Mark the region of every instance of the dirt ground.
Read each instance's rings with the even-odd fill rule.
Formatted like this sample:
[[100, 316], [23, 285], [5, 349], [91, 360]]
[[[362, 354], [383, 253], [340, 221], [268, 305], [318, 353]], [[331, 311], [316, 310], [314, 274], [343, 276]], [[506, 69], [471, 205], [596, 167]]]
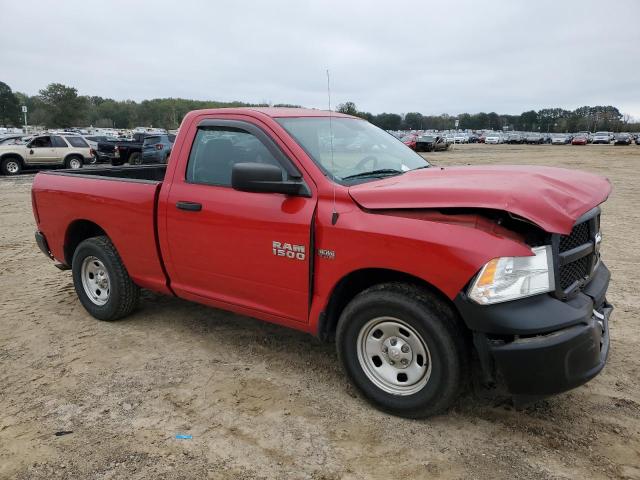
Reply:
[[[602, 253], [613, 274], [608, 297], [615, 307], [611, 322], [612, 349], [608, 365], [601, 375], [585, 386], [541, 402], [523, 411], [484, 395], [468, 394], [448, 414], [422, 421], [398, 419], [373, 409], [345, 382], [333, 347], [306, 335], [236, 315], [145, 292], [139, 310], [129, 318], [114, 323], [98, 322], [87, 314], [76, 298], [70, 272], [59, 272], [38, 250], [33, 239], [34, 224], [30, 204], [31, 174], [0, 180], [0, 478], [33, 479], [70, 478], [108, 479], [119, 478], [307, 479], [432, 478], [457, 479], [640, 478], [640, 275], [640, 147], [464, 145], [447, 152], [427, 155], [437, 165], [530, 163], [584, 169], [610, 177], [615, 191], [604, 207]], [[190, 434], [192, 439], [176, 439], [176, 434]]]

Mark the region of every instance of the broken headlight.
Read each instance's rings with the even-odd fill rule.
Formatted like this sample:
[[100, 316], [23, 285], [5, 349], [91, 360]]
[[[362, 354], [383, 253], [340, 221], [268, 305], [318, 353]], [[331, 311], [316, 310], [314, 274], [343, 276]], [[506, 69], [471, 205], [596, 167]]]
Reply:
[[468, 296], [477, 303], [486, 305], [513, 300], [555, 290], [551, 245], [532, 248], [533, 255], [525, 257], [502, 257], [494, 259], [485, 264], [476, 277], [468, 291]]

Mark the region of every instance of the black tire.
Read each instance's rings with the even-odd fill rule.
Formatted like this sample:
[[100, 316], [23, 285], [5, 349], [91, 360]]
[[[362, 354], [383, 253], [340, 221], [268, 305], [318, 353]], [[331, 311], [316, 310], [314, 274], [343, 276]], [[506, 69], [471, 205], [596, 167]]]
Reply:
[[130, 165], [140, 165], [141, 163], [141, 156], [139, 152], [134, 152], [130, 154], [128, 161]]
[[[139, 300], [140, 290], [138, 286], [133, 283], [117, 251], [107, 236], [100, 236], [87, 239], [80, 243], [74, 253], [72, 263], [72, 270], [75, 289], [82, 305], [96, 319], [107, 321], [117, 320], [130, 314], [137, 306]], [[98, 305], [89, 297], [83, 285], [82, 276], [83, 261], [89, 257], [95, 257], [104, 265], [110, 284], [108, 299], [104, 305]]]
[[87, 160], [85, 160], [85, 164], [92, 165], [96, 164], [98, 163], [98, 159], [96, 155], [93, 155], [92, 157]]
[[[441, 413], [451, 406], [459, 395], [467, 373], [468, 355], [464, 333], [457, 322], [455, 313], [450, 307], [427, 291], [411, 285], [398, 283], [376, 285], [360, 293], [347, 305], [339, 319], [336, 335], [337, 352], [348, 377], [366, 399], [385, 412], [408, 418], [422, 418]], [[373, 318], [392, 317], [401, 320], [421, 336], [428, 349], [431, 360], [431, 372], [425, 385], [414, 394], [397, 394], [389, 393], [378, 386], [368, 377], [358, 357], [358, 339], [360, 332]]]
[[21, 173], [23, 167], [21, 159], [17, 157], [5, 157], [0, 163], [0, 172], [4, 175], [10, 176], [11, 175], [16, 175]]
[[74, 169], [74, 167], [72, 167], [72, 163], [77, 162], [78, 167], [75, 167], [75, 169], [79, 169], [83, 167], [84, 161], [82, 157], [74, 155], [70, 155], [72, 156], [67, 157], [64, 162], [64, 168], [69, 169]]

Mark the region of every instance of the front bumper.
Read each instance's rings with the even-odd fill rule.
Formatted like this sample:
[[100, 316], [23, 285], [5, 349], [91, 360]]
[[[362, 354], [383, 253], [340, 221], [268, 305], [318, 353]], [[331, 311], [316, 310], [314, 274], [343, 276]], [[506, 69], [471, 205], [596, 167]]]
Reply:
[[608, 269], [601, 263], [589, 284], [580, 293], [570, 300], [562, 301], [548, 294], [487, 306], [477, 305], [461, 293], [454, 301], [464, 320], [474, 333], [474, 343], [480, 357], [486, 379], [494, 379], [495, 369], [501, 374], [509, 391], [519, 400], [526, 400], [558, 393], [574, 388], [585, 383], [594, 377], [604, 368], [609, 352], [609, 318], [613, 309], [605, 297], [610, 277]]

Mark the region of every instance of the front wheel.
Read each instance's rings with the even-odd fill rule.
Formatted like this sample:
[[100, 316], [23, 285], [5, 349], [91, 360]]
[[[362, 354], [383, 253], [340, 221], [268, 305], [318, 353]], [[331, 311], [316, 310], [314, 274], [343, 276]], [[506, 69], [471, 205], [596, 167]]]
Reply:
[[72, 267], [74, 286], [80, 301], [86, 310], [94, 317], [100, 320], [110, 321], [121, 318], [131, 313], [137, 305], [139, 298], [139, 288], [132, 281], [118, 253], [108, 237], [102, 236], [88, 239], [80, 243], [73, 256]]
[[3, 175], [16, 175], [20, 173], [22, 169], [22, 164], [20, 159], [13, 157], [3, 159], [0, 163], [0, 170]]
[[336, 338], [338, 355], [349, 378], [368, 400], [382, 410], [400, 416], [412, 418], [423, 418], [440, 413], [447, 409], [457, 397], [463, 384], [467, 359], [464, 337], [457, 324], [455, 316], [450, 307], [426, 291], [410, 285], [391, 283], [369, 288], [355, 297], [344, 310], [338, 322]]

